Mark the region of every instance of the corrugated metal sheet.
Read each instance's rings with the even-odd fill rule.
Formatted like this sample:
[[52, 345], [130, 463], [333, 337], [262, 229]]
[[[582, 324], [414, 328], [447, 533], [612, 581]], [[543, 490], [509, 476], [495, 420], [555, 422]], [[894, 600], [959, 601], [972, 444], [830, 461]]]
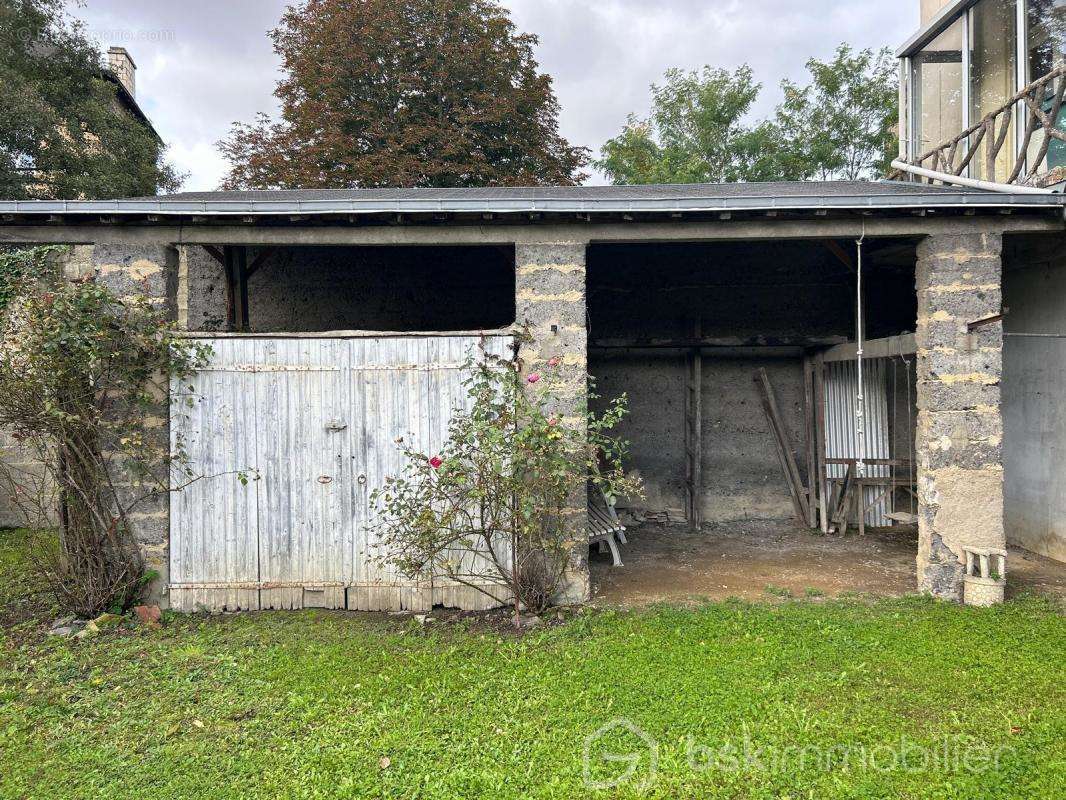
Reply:
[[[859, 444], [856, 429], [856, 410], [858, 390], [857, 367], [855, 361], [831, 362], [826, 365], [825, 388], [825, 437], [827, 458], [858, 458]], [[890, 459], [886, 359], [867, 359], [863, 365], [864, 403], [865, 458]], [[888, 525], [889, 498], [884, 498], [872, 506], [865, 516], [866, 524], [876, 526]], [[891, 467], [882, 465], [866, 465], [866, 476], [871, 477], [889, 477]], [[826, 464], [827, 478], [840, 480], [844, 477], [846, 466], [837, 464]], [[883, 487], [870, 486], [864, 488], [864, 505], [872, 504], [883, 491]]]
[[[171, 604], [178, 609], [295, 608], [308, 606], [370, 610], [426, 609], [438, 602], [469, 609], [487, 607], [487, 598], [476, 590], [436, 579], [422, 583], [410, 581], [379, 560], [380, 551], [371, 531], [370, 493], [403, 468], [397, 437], [431, 453], [443, 444], [452, 410], [467, 404], [460, 365], [477, 344], [478, 336], [327, 338], [220, 338], [208, 340], [214, 351], [209, 365], [190, 380], [172, 383], [172, 444], [183, 437], [194, 474], [207, 476], [176, 493], [171, 512]], [[488, 352], [507, 356], [513, 337], [498, 334], [485, 339]], [[259, 475], [243, 485], [235, 473], [243, 469]]]

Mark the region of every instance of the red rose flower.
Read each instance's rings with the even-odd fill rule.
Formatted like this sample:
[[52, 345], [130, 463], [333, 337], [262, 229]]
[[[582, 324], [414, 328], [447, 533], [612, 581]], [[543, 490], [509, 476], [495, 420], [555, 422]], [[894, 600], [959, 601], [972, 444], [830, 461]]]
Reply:
[[443, 463], [442, 459], [438, 456], [434, 456], [429, 459], [429, 463], [434, 469], [438, 469]]

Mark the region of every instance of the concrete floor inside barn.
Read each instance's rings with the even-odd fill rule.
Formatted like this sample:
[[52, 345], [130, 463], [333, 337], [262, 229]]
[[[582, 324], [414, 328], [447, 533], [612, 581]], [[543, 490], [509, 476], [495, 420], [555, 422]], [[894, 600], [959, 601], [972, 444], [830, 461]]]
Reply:
[[[704, 526], [698, 533], [682, 526], [643, 525], [626, 529], [629, 543], [621, 548], [624, 567], [612, 568], [610, 555], [599, 553], [594, 545], [589, 559], [595, 605], [637, 606], [653, 603], [736, 597], [749, 600], [772, 599], [787, 589], [794, 598], [809, 595], [834, 597], [854, 592], [878, 596], [898, 596], [915, 593], [917, 529], [913, 526], [867, 529], [866, 535], [826, 536], [786, 521], [748, 520]], [[1066, 599], [1066, 565], [1013, 546], [1009, 551], [1007, 577], [1007, 599], [1027, 591]]]

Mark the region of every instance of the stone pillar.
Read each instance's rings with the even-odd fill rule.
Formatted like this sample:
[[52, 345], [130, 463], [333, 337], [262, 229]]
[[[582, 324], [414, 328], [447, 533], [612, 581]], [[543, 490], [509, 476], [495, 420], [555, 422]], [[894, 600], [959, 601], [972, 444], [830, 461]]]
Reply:
[[985, 323], [968, 333], [968, 323], [1001, 314], [1001, 238], [1000, 234], [929, 235], [919, 246], [916, 279], [918, 310], [916, 334], [918, 419], [916, 441], [919, 508], [918, 589], [938, 597], [962, 601], [965, 551], [1002, 551], [1005, 547], [1003, 516], [1002, 426], [1000, 407], [1000, 382], [1002, 366], [1002, 322]]
[[[518, 324], [527, 326], [532, 341], [522, 343], [519, 353], [525, 373], [542, 372], [553, 357], [559, 359], [557, 368], [564, 387], [554, 410], [566, 426], [584, 431], [586, 426], [587, 396], [587, 342], [585, 287], [586, 242], [550, 242], [516, 245], [516, 319]], [[587, 524], [585, 488], [576, 486], [570, 509], [571, 555], [562, 602], [579, 603], [590, 599], [590, 587], [588, 567]]]
[[[97, 245], [92, 248], [91, 268], [96, 280], [120, 298], [146, 297], [152, 303], [164, 309], [171, 320], [176, 313], [176, 290], [178, 275], [177, 250], [163, 245]], [[162, 490], [137, 504], [128, 518], [145, 561], [146, 569], [156, 572], [159, 576], [149, 587], [149, 601], [166, 606], [166, 589], [169, 578], [169, 525], [170, 495]], [[169, 395], [164, 391], [144, 422], [152, 436], [146, 445], [163, 457], [169, 452]], [[150, 489], [128, 475], [112, 476], [121, 495], [128, 497], [141, 497]]]

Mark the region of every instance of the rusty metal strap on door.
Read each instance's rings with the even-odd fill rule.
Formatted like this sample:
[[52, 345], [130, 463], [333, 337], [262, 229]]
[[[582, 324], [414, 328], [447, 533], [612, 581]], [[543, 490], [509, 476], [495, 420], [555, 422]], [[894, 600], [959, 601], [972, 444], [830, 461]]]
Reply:
[[452, 370], [462, 370], [465, 365], [461, 362], [454, 362], [450, 363], [426, 364], [408, 363], [410, 364], [369, 364], [354, 366], [350, 367], [350, 371], [356, 372], [373, 371], [422, 371], [426, 372]]
[[355, 372], [380, 371], [420, 371], [424, 372], [443, 371], [456, 371], [464, 369], [464, 364], [459, 362], [435, 364], [372, 364], [360, 365], [347, 368], [335, 366], [313, 365], [266, 365], [252, 364], [218, 365], [201, 367], [196, 371], [211, 372], [265, 373], [272, 372], [340, 372], [344, 371]]
[[249, 373], [274, 372], [338, 372], [342, 369], [336, 366], [314, 365], [270, 365], [248, 364], [235, 364], [233, 365], [211, 365], [198, 368], [196, 372], [226, 372]]

